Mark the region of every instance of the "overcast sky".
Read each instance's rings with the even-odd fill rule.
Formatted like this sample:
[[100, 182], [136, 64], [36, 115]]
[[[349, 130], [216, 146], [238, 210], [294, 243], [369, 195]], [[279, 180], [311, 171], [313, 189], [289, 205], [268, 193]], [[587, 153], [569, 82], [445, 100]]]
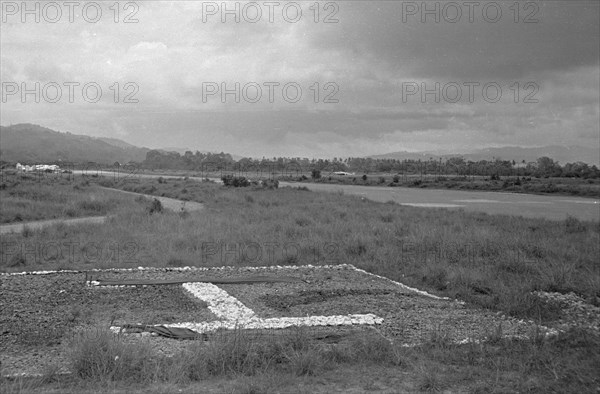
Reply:
[[[600, 146], [599, 2], [565, 1], [527, 2], [498, 1], [494, 3], [426, 2], [431, 14], [422, 9], [422, 2], [358, 1], [320, 2], [318, 16], [313, 2], [238, 3], [240, 20], [236, 23], [234, 14], [224, 14], [220, 3], [183, 1], [121, 2], [118, 17], [112, 1], [103, 3], [99, 17], [94, 3], [83, 10], [84, 1], [72, 9], [60, 2], [29, 2], [30, 10], [38, 3], [40, 22], [31, 14], [23, 14], [20, 2], [2, 2], [1, 39], [2, 125], [27, 122], [78, 134], [115, 137], [140, 146], [188, 148], [192, 150], [221, 151], [247, 156], [292, 156], [311, 157], [360, 156], [404, 150], [464, 151], [473, 148], [510, 145], [524, 146], [561, 145]], [[40, 82], [40, 102], [36, 104], [34, 93], [21, 97], [22, 82], [32, 90]], [[96, 85], [102, 89], [102, 97], [95, 103], [85, 101], [81, 87], [90, 82], [85, 99], [94, 101]], [[236, 82], [240, 84], [239, 104], [232, 93], [221, 97], [222, 84], [234, 93]], [[62, 88], [62, 97], [56, 99], [56, 85]], [[436, 103], [435, 84], [439, 83], [439, 99]], [[229, 2], [226, 7], [234, 11], [236, 2]], [[432, 92], [422, 97], [422, 87]], [[69, 84], [74, 92], [69, 103]], [[115, 89], [120, 93], [115, 104]]]

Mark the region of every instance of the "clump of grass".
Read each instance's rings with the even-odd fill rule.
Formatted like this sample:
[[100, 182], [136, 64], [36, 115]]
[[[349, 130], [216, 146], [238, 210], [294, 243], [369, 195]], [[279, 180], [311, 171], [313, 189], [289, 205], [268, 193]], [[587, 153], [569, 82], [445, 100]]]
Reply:
[[566, 220], [565, 221], [565, 230], [567, 234], [585, 232], [587, 231], [587, 227], [578, 219], [569, 215], [568, 215]]
[[81, 333], [73, 338], [71, 357], [71, 366], [76, 376], [85, 380], [100, 381], [116, 381], [121, 380], [126, 381], [145, 382], [150, 380], [150, 376], [156, 369], [158, 361], [154, 356], [148, 344], [140, 343], [134, 345], [124, 343], [118, 336], [107, 329], [97, 329]]
[[118, 381], [144, 383], [163, 382], [176, 383], [198, 381], [220, 376], [260, 376], [266, 374], [288, 373], [297, 376], [316, 376], [341, 364], [354, 364], [399, 365], [397, 352], [389, 341], [372, 333], [363, 333], [347, 342], [325, 346], [312, 337], [308, 329], [298, 328], [282, 333], [273, 332], [269, 335], [241, 330], [223, 331], [209, 335], [209, 342], [199, 341], [172, 357], [157, 355], [146, 342], [126, 342], [123, 337], [104, 328], [81, 332], [72, 339], [71, 366], [77, 377], [86, 381], [103, 382]]
[[161, 213], [163, 212], [163, 208], [162, 204], [159, 199], [154, 198], [147, 208], [147, 212], [151, 215], [155, 213]]
[[97, 213], [105, 213], [107, 209], [107, 207], [106, 202], [99, 201], [95, 200], [87, 201], [84, 200], [77, 203], [77, 209], [79, 209], [85, 211]]
[[444, 384], [436, 366], [422, 365], [420, 371], [420, 376], [418, 384], [418, 389], [423, 392], [439, 392], [443, 390]]

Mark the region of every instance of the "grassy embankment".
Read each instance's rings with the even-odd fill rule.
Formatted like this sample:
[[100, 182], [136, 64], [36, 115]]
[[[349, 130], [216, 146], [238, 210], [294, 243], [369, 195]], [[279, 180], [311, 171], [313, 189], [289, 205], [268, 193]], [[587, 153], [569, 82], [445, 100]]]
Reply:
[[[3, 260], [4, 270], [100, 267], [141, 265], [160, 266], [194, 266], [347, 263], [432, 292], [464, 300], [472, 306], [487, 308], [549, 324], [561, 313], [530, 294], [532, 290], [575, 292], [597, 306], [600, 293], [600, 278], [598, 265], [600, 224], [569, 219], [562, 222], [440, 210], [430, 210], [371, 202], [339, 194], [321, 194], [295, 189], [229, 189], [215, 184], [181, 180], [151, 180], [113, 185], [127, 190], [203, 202], [208, 209], [190, 214], [167, 212], [149, 215], [144, 202], [101, 226], [57, 227], [3, 237], [7, 241], [28, 244], [56, 241], [137, 243], [133, 261], [92, 261], [70, 261], [59, 256], [41, 261], [20, 260], [13, 268], [9, 259]], [[287, 341], [270, 345], [248, 340], [241, 332], [232, 343], [217, 343], [210, 354], [189, 353], [173, 359], [143, 353], [144, 348], [129, 349], [119, 340], [74, 343], [73, 360], [81, 377], [66, 381], [44, 382], [43, 388], [88, 388], [99, 391], [99, 381], [131, 390], [151, 384], [167, 392], [184, 383], [192, 392], [202, 387], [218, 387], [216, 391], [237, 389], [241, 392], [304, 392], [296, 386], [307, 385], [304, 393], [345, 383], [332, 377], [340, 373], [361, 391], [373, 390], [384, 382], [400, 392], [445, 389], [477, 392], [538, 391], [577, 392], [594, 391], [599, 384], [596, 369], [600, 362], [596, 351], [599, 335], [575, 329], [552, 340], [511, 341], [491, 336], [492, 342], [480, 345], [452, 345], [445, 338], [444, 333], [433, 332], [428, 344], [414, 349], [397, 348], [387, 342], [362, 337], [366, 351], [355, 344], [332, 352], [308, 340], [299, 350]], [[243, 251], [253, 242], [262, 246], [264, 255], [258, 260]], [[104, 343], [96, 360], [87, 360], [94, 354], [89, 347]], [[126, 364], [111, 361], [119, 354], [129, 354]], [[223, 376], [235, 376], [230, 382], [217, 379]], [[86, 376], [99, 363], [103, 367]]]

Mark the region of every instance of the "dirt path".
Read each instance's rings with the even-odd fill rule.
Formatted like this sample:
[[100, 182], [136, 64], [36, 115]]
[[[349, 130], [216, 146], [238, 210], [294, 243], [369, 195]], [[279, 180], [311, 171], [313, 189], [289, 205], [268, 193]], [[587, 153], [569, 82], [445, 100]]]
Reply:
[[[22, 232], [25, 227], [36, 230], [45, 227], [62, 223], [67, 225], [88, 223], [95, 224], [99, 224], [104, 223], [108, 216], [96, 216], [92, 217], [86, 217], [67, 219], [54, 219], [2, 225], [0, 227], [0, 235], [4, 234], [17, 233]], [[155, 198], [159, 200], [164, 208], [177, 212], [186, 211], [190, 212], [202, 210], [205, 206], [201, 203], [190, 201], [184, 201], [166, 197], [148, 195], [139, 193], [130, 192], [112, 188], [100, 187], [101, 189], [128, 194], [136, 196], [143, 196], [149, 198]]]
[[104, 187], [100, 187], [101, 189], [106, 190], [128, 194], [136, 196], [143, 196], [149, 198], [155, 198], [160, 201], [164, 208], [172, 210], [176, 212], [185, 211], [191, 212], [194, 211], [198, 211], [204, 209], [204, 205], [200, 203], [192, 201], [185, 201], [166, 197], [149, 195], [145, 194], [126, 191], [118, 189]]

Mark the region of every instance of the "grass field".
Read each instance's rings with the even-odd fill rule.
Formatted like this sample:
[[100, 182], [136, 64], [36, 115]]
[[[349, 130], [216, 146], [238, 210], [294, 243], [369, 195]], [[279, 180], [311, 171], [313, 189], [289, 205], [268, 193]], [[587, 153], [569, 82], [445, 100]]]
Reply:
[[353, 175], [337, 175], [330, 171], [322, 171], [319, 179], [313, 179], [310, 172], [293, 171], [293, 169], [286, 172], [258, 172], [250, 171], [246, 172], [224, 171], [185, 171], [181, 170], [161, 171], [144, 170], [143, 174], [148, 174], [202, 178], [206, 177], [219, 178], [225, 174], [229, 174], [251, 178], [272, 178], [284, 181], [306, 183], [320, 183], [374, 186], [405, 187], [439, 189], [487, 191], [547, 195], [557, 195], [596, 198], [600, 197], [600, 179], [591, 179], [559, 177], [546, 177], [519, 176], [515, 175], [507, 176], [501, 176], [496, 179], [489, 176], [473, 176], [450, 174], [438, 175], [426, 174], [360, 173]]
[[124, 198], [98, 190], [90, 194], [89, 182], [80, 178], [76, 179], [66, 174], [38, 176], [29, 174], [20, 174], [3, 172], [0, 184], [0, 224], [16, 223], [40, 220], [63, 218], [73, 218], [91, 216], [100, 216], [116, 212], [120, 209], [126, 210], [131, 208], [131, 199]]
[[509, 176], [503, 176], [498, 179], [493, 179], [489, 177], [479, 176], [474, 177], [451, 175], [442, 175], [438, 176], [429, 174], [421, 176], [416, 174], [406, 175], [399, 174], [395, 175], [385, 174], [368, 174], [365, 179], [360, 175], [341, 176], [333, 175], [327, 175], [315, 180], [310, 179], [310, 176], [303, 178], [286, 177], [281, 180], [298, 180], [302, 182], [312, 182], [356, 185], [402, 187], [461, 190], [489, 191], [519, 193], [547, 195], [556, 195], [590, 197], [600, 197], [600, 179], [559, 178], [544, 178]]
[[[349, 263], [366, 270], [438, 294], [466, 301], [470, 306], [484, 308], [549, 325], [561, 318], [561, 310], [532, 295], [532, 291], [574, 292], [593, 305], [600, 306], [600, 269], [598, 265], [600, 224], [570, 218], [562, 222], [399, 206], [392, 203], [374, 203], [354, 196], [321, 194], [295, 188], [227, 188], [213, 183], [179, 179], [157, 179], [118, 183], [98, 178], [103, 186], [205, 203], [206, 209], [199, 212], [149, 212], [148, 201], [129, 199], [125, 208], [102, 226], [58, 226], [3, 237], [2, 269], [9, 272], [36, 269], [157, 266], [284, 265]], [[18, 391], [21, 383], [59, 392], [80, 391], [100, 392], [104, 383], [117, 390], [146, 391], [151, 383], [155, 392], [184, 391], [245, 392], [327, 392], [348, 383], [359, 388], [354, 392], [375, 391], [378, 387], [397, 388], [396, 392], [432, 391], [501, 392], [595, 392], [600, 383], [596, 371], [600, 364], [597, 332], [574, 328], [550, 340], [510, 341], [490, 333], [490, 342], [478, 345], [451, 345], [442, 332], [432, 332], [429, 343], [414, 349], [397, 348], [388, 343], [364, 338], [366, 351], [355, 345], [349, 349], [339, 348], [333, 356], [308, 340], [288, 358], [274, 361], [290, 343], [272, 345], [261, 345], [258, 357], [255, 343], [240, 336], [233, 348], [225, 344], [199, 361], [193, 351], [174, 360], [144, 354], [144, 349], [124, 349], [121, 342], [107, 337], [102, 357], [130, 354], [128, 365], [113, 363], [99, 373], [64, 379], [50, 374], [42, 380], [10, 382], [9, 391]], [[74, 254], [20, 253], [20, 250], [37, 250], [50, 243], [76, 245]], [[74, 360], [86, 363], [93, 343], [74, 343]], [[99, 244], [103, 251], [121, 247], [123, 253], [102, 253], [91, 260], [84, 245]], [[83, 196], [98, 192], [93, 182], [77, 184]], [[213, 356], [228, 368], [209, 368]], [[335, 373], [347, 378], [346, 382], [335, 379]], [[194, 367], [180, 360], [194, 360]], [[1, 192], [10, 192], [11, 185]]]

